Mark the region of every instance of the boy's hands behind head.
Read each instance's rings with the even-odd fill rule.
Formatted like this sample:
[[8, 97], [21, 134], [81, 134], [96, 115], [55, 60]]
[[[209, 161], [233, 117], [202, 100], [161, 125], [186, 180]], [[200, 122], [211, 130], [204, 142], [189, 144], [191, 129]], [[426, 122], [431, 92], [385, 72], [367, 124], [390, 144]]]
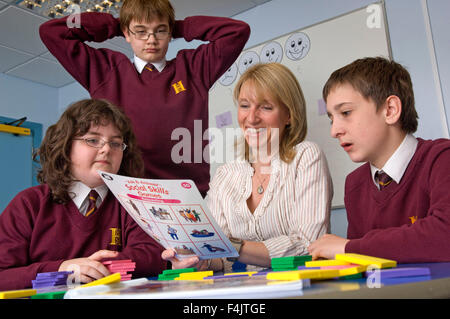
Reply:
[[74, 271], [74, 275], [80, 283], [88, 283], [93, 281], [104, 277], [110, 275], [109, 270], [101, 262], [102, 258], [103, 259], [117, 258], [119, 252], [107, 250], [99, 250], [90, 256], [86, 258], [78, 258], [64, 261], [59, 267], [58, 271]]

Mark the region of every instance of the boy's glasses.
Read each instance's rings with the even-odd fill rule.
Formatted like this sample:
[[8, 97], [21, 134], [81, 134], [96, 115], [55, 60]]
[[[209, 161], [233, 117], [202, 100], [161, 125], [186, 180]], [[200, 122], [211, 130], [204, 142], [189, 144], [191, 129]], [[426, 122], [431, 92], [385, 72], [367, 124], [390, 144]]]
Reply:
[[164, 30], [154, 32], [138, 31], [134, 32], [130, 29], [128, 29], [134, 36], [136, 39], [141, 40], [148, 40], [152, 34], [157, 40], [164, 40], [169, 36], [170, 32], [168, 31], [162, 31]]
[[108, 143], [111, 149], [117, 151], [124, 151], [127, 147], [128, 146], [124, 143], [116, 142], [111, 142], [105, 141], [101, 139], [95, 138], [74, 138], [74, 140], [81, 140], [85, 142], [88, 146], [101, 149], [106, 143]]

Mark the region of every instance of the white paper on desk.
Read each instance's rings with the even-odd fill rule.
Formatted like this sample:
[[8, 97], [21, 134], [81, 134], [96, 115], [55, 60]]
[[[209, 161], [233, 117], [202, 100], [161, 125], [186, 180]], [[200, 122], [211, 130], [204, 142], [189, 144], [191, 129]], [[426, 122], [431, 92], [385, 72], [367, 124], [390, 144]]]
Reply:
[[199, 281], [183, 280], [173, 280], [169, 281], [138, 279], [133, 282], [124, 281], [116, 284], [108, 285], [100, 285], [69, 290], [64, 297], [66, 299], [193, 299], [254, 299], [283, 298], [299, 296], [303, 296], [303, 287], [310, 287], [310, 280], [281, 281], [275, 280], [267, 280], [265, 276], [237, 277], [229, 276], [229, 278]]
[[229, 257], [237, 257], [238, 253], [231, 243], [217, 224], [200, 194], [193, 180], [165, 180], [143, 179], [119, 175], [98, 171], [105, 183], [124, 208], [142, 229], [165, 248], [171, 248], [175, 250], [178, 258], [186, 258], [196, 255], [201, 259], [205, 259]]

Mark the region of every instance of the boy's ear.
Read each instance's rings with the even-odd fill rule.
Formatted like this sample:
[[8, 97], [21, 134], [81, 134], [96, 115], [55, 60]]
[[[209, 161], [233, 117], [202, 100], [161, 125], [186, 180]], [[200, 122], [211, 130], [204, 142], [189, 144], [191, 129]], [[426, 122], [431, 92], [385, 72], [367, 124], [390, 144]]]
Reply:
[[122, 30], [122, 32], [127, 42], [130, 43], [130, 34], [128, 30], [128, 27], [124, 27]]
[[392, 125], [398, 123], [399, 120], [401, 115], [402, 109], [402, 103], [399, 97], [395, 95], [391, 95], [386, 99], [385, 112], [385, 119], [386, 123]]

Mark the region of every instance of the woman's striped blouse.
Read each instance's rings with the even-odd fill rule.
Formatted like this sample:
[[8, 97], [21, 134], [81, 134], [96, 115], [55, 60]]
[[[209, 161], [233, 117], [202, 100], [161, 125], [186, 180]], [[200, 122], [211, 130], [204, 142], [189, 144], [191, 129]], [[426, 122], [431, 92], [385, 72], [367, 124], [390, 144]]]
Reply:
[[[333, 193], [332, 183], [325, 156], [315, 143], [305, 141], [296, 146], [297, 153], [293, 161], [289, 164], [282, 161], [275, 155], [271, 162], [271, 176], [266, 190], [260, 203], [252, 214], [246, 203], [252, 191], [252, 178], [254, 171], [249, 162], [241, 160], [226, 164], [217, 169], [216, 173], [211, 183], [207, 198], [208, 206], [219, 225], [227, 236], [252, 241], [263, 242], [268, 250], [271, 258], [278, 257], [309, 254], [307, 250], [310, 243], [329, 231], [330, 210]], [[261, 268], [248, 266], [247, 270]], [[229, 263], [224, 269], [230, 268]]]

